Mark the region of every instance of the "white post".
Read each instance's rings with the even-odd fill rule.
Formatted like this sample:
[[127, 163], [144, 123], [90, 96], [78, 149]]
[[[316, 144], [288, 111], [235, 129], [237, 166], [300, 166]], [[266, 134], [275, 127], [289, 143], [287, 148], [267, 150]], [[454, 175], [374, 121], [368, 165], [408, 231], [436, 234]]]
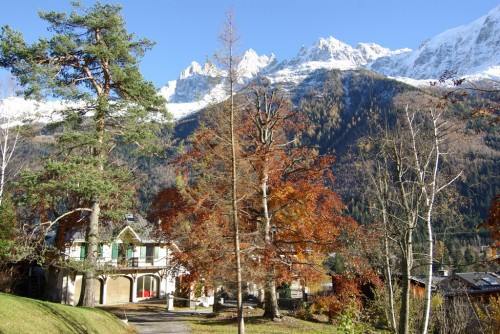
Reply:
[[132, 287], [132, 302], [135, 303], [137, 302], [137, 277], [133, 276], [135, 277], [132, 277], [133, 282]]
[[167, 292], [166, 297], [166, 307], [167, 311], [173, 311], [174, 309], [174, 299], [173, 295], [169, 292]]

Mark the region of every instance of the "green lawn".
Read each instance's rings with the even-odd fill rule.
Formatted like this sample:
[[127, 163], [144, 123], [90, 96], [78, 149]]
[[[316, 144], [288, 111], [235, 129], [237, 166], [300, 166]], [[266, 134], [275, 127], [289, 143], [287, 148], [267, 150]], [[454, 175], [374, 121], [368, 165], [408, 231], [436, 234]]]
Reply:
[[[303, 333], [314, 334], [330, 334], [337, 333], [335, 326], [305, 321], [286, 316], [281, 322], [276, 322], [265, 320], [259, 317], [249, 317], [245, 319], [246, 334], [305, 334]], [[233, 320], [209, 319], [201, 319], [198, 321], [191, 321], [192, 333], [216, 334], [235, 333], [237, 332], [237, 323]]]
[[77, 333], [129, 334], [135, 331], [111, 314], [102, 310], [98, 309], [75, 307], [54, 303], [46, 302], [0, 293], [0, 333], [5, 334], [11, 334], [34, 333], [38, 334]]

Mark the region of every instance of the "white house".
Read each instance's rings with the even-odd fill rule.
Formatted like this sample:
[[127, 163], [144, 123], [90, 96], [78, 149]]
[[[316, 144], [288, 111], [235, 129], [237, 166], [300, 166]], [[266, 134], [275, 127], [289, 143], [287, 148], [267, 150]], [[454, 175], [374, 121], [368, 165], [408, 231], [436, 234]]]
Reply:
[[[113, 228], [100, 227], [100, 239], [104, 241], [99, 244], [97, 276], [94, 282], [96, 286], [96, 304], [115, 304], [140, 301], [151, 298], [164, 298], [168, 292], [174, 294], [177, 272], [171, 263], [173, 251], [178, 251], [175, 245], [161, 240], [157, 235], [155, 226], [149, 223], [140, 216], [127, 215], [125, 223]], [[76, 270], [60, 269], [50, 285], [52, 292], [52, 299], [59, 300], [64, 304], [76, 305], [79, 300], [82, 282], [82, 274]], [[66, 237], [64, 256], [67, 260], [79, 262], [85, 260], [87, 249], [83, 230], [72, 230]]]

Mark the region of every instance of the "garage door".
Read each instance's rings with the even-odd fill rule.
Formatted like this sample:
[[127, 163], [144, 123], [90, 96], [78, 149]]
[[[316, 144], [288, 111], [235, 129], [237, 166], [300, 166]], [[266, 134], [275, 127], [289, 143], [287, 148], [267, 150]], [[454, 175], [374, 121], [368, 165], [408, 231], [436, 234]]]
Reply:
[[[82, 276], [77, 276], [75, 282], [75, 291], [73, 299], [73, 305], [77, 305], [78, 302], [80, 297], [81, 292], [82, 280]], [[101, 302], [101, 281], [97, 279], [93, 279], [94, 289], [95, 293], [94, 298], [96, 304], [100, 304]]]
[[107, 281], [107, 287], [106, 304], [112, 304], [127, 303], [130, 301], [131, 285], [131, 281], [129, 278], [122, 276], [115, 276], [113, 277], [109, 277]]

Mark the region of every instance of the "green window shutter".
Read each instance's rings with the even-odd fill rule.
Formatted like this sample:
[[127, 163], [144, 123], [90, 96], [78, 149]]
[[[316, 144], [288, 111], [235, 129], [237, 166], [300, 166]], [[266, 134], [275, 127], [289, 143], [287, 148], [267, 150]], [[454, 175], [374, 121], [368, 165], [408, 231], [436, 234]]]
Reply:
[[80, 260], [82, 260], [86, 259], [87, 253], [87, 245], [86, 243], [82, 243], [81, 245], [80, 243]]
[[146, 246], [140, 246], [140, 257], [141, 259], [145, 259], [146, 255]]
[[132, 245], [128, 245], [127, 252], [127, 258], [132, 258], [133, 256], [133, 247]]
[[98, 245], [98, 257], [102, 257], [103, 255], [103, 245], [104, 244], [100, 243]]
[[112, 244], [112, 259], [114, 260], [118, 258], [118, 244], [114, 242]]
[[158, 259], [159, 257], [159, 248], [160, 247], [156, 246], [154, 248], [154, 259]]

